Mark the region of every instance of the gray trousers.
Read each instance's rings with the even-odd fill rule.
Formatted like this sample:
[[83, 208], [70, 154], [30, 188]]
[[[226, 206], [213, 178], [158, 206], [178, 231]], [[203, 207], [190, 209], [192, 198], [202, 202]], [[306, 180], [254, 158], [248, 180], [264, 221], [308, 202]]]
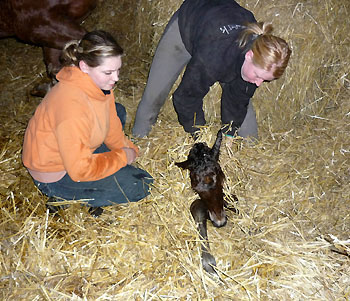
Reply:
[[[135, 137], [143, 137], [148, 135], [152, 126], [156, 121], [160, 111], [166, 100], [172, 87], [180, 74], [191, 58], [182, 41], [178, 24], [178, 11], [171, 18], [165, 29], [157, 47], [151, 66], [146, 86], [141, 100], [138, 106], [133, 127], [132, 132]], [[252, 104], [250, 100], [248, 107], [248, 112], [238, 132], [238, 136], [246, 137], [250, 136], [256, 138], [258, 137], [257, 125], [255, 112]]]

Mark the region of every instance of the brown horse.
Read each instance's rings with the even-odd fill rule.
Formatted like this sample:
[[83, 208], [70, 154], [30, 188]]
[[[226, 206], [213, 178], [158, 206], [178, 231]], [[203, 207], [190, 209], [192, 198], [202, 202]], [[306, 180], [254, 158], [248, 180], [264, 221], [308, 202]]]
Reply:
[[[43, 0], [39, 1], [27, 0], [0, 0], [0, 38], [11, 37], [16, 37], [21, 41], [42, 47], [43, 49], [44, 60], [49, 78], [54, 79], [61, 66], [59, 59], [60, 54], [64, 46], [68, 41], [81, 38], [86, 32], [80, 25], [81, 21], [85, 19], [90, 12], [96, 7], [98, 0]], [[47, 91], [42, 91], [41, 94]]]
[[[216, 140], [212, 148], [210, 148], [204, 143], [195, 143], [190, 152], [186, 161], [174, 164], [184, 169], [188, 169], [190, 172], [191, 185], [193, 190], [198, 193], [200, 199], [195, 200], [191, 205], [190, 210], [193, 217], [197, 225], [201, 240], [203, 240], [201, 250], [202, 264], [204, 269], [209, 273], [216, 274], [215, 268], [216, 264], [215, 258], [210, 253], [207, 231], [207, 219], [211, 220], [214, 226], [218, 227], [222, 227], [226, 225], [227, 219], [225, 211], [226, 203], [224, 200], [223, 185], [225, 177], [223, 172], [218, 162], [221, 142], [222, 140], [222, 133], [219, 129]], [[237, 213], [237, 209], [229, 208], [231, 210]], [[233, 196], [234, 200], [237, 200], [236, 196]]]

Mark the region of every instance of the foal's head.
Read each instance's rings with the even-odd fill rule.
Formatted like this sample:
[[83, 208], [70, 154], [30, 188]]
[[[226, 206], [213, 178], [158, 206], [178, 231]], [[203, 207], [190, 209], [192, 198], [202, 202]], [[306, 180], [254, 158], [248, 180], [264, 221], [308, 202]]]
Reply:
[[205, 203], [208, 210], [209, 217], [215, 226], [220, 227], [225, 225], [227, 221], [226, 215], [224, 210], [223, 187], [224, 175], [218, 162], [219, 156], [219, 152], [222, 139], [222, 134], [219, 130], [214, 146], [210, 148], [204, 143], [196, 143], [191, 149], [187, 160], [176, 164], [178, 166], [184, 169], [188, 169], [190, 172], [191, 185], [194, 191], [198, 193], [202, 201]]

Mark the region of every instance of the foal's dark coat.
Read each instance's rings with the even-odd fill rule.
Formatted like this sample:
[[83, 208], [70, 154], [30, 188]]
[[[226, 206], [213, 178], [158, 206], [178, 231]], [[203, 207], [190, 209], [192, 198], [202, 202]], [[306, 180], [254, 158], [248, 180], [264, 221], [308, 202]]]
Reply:
[[175, 163], [178, 166], [184, 169], [188, 169], [190, 172], [191, 185], [194, 191], [198, 193], [200, 199], [195, 200], [190, 207], [191, 213], [198, 226], [200, 237], [203, 241], [202, 248], [202, 264], [204, 269], [210, 273], [216, 273], [215, 269], [216, 263], [215, 258], [209, 253], [209, 245], [207, 233], [207, 219], [211, 220], [214, 226], [221, 227], [226, 225], [227, 219], [224, 208], [225, 204], [223, 190], [223, 182], [225, 177], [218, 162], [222, 137], [221, 129], [217, 135], [216, 141], [211, 149], [204, 143], [197, 143], [191, 148], [187, 161]]

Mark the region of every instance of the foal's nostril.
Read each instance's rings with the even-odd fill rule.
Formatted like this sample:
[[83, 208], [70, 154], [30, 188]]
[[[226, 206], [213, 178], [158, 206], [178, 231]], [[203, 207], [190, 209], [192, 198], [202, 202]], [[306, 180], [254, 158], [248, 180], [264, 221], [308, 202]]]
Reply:
[[226, 225], [227, 223], [227, 219], [225, 216], [225, 218], [220, 220], [216, 222], [213, 222], [213, 225], [216, 227], [222, 227]]

